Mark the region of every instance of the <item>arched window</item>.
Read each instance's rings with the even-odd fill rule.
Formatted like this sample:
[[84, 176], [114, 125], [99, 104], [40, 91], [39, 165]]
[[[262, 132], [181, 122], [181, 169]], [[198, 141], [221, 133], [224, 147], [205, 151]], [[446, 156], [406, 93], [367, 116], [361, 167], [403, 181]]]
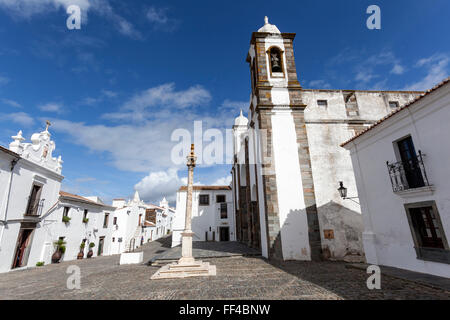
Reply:
[[279, 47], [271, 47], [268, 51], [269, 60], [270, 64], [270, 68], [271, 74], [278, 73], [283, 73], [282, 52]]

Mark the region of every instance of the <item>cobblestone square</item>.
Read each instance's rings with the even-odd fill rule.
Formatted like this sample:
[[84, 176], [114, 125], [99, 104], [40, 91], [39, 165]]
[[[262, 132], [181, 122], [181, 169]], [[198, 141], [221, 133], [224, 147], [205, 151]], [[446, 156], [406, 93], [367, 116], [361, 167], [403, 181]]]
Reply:
[[[367, 274], [362, 270], [347, 268], [343, 262], [295, 262], [271, 263], [257, 256], [235, 256], [206, 259], [217, 267], [217, 276], [208, 278], [204, 277], [196, 278], [161, 280], [150, 280], [151, 275], [157, 271], [159, 267], [146, 264], [138, 265], [119, 265], [119, 255], [74, 261], [0, 274], [0, 299], [174, 299], [301, 299], [329, 299], [450, 299], [450, 292], [400, 279], [381, 275], [381, 290], [369, 290], [366, 286]], [[157, 241], [144, 245], [144, 261], [149, 261], [156, 255], [168, 250], [167, 239], [161, 241]], [[81, 289], [68, 290], [66, 284], [68, 276], [65, 271], [71, 265], [78, 265], [81, 270]]]

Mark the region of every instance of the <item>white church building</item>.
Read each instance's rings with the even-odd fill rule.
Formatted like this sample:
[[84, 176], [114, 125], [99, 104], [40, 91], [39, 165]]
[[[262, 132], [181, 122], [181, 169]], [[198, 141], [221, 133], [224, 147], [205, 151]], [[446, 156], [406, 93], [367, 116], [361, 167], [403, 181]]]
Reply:
[[363, 222], [359, 202], [341, 198], [337, 190], [340, 180], [347, 186], [349, 194], [357, 195], [354, 171], [349, 151], [339, 147], [341, 143], [361, 131], [392, 111], [408, 103], [421, 93], [409, 91], [387, 91], [308, 89], [303, 88], [296, 69], [293, 44], [295, 33], [281, 33], [276, 26], [269, 23], [266, 17], [264, 26], [252, 34], [247, 59], [250, 68], [251, 92], [247, 118], [242, 114], [236, 119], [233, 127], [234, 139], [234, 162], [232, 170], [232, 184], [233, 202], [236, 214], [236, 237], [238, 241], [260, 250], [263, 256], [271, 259], [292, 260], [347, 259], [364, 260], [362, 240]]
[[343, 147], [351, 152], [352, 163], [355, 170], [356, 182], [364, 220], [363, 243], [368, 263], [395, 267], [450, 278], [450, 249], [449, 245], [450, 229], [450, 167], [447, 162], [450, 157], [450, 77], [413, 102], [406, 105], [385, 117], [369, 128], [344, 143]]

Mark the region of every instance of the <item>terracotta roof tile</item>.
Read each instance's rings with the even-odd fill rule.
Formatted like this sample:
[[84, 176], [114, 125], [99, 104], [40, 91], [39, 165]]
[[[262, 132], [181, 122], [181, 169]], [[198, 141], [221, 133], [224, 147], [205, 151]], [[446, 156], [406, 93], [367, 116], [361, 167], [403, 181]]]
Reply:
[[71, 199], [76, 200], [77, 200], [93, 204], [101, 206], [104, 206], [104, 204], [98, 203], [89, 199], [85, 198], [81, 196], [77, 195], [62, 191], [59, 192], [60, 196]]
[[450, 82], [450, 77], [448, 77], [431, 89], [427, 90], [427, 91], [410, 102], [399, 108], [393, 111], [384, 117], [379, 120], [369, 127], [361, 132], [357, 134], [350, 139], [340, 145], [342, 147], [371, 130], [378, 125], [386, 120], [390, 118], [394, 115], [409, 107], [423, 98], [429, 94], [433, 92], [439, 88]]

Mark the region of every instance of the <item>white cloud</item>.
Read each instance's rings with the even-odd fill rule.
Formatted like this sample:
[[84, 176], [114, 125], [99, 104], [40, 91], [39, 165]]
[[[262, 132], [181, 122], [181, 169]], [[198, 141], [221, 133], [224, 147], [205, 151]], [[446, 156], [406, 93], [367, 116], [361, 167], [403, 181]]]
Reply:
[[233, 115], [235, 115], [237, 112], [238, 114], [240, 110], [246, 111], [249, 107], [249, 101], [234, 101], [227, 99], [226, 100], [225, 99], [220, 107]]
[[0, 86], [3, 85], [5, 85], [9, 83], [10, 81], [10, 79], [6, 77], [2, 76], [0, 76]]
[[22, 106], [17, 102], [13, 100], [9, 99], [1, 99], [2, 103], [16, 108], [21, 108]]
[[147, 110], [156, 106], [161, 107], [165, 107], [173, 109], [182, 109], [202, 105], [208, 103], [211, 99], [211, 95], [206, 89], [199, 85], [193, 86], [185, 90], [176, 91], [174, 82], [161, 85], [145, 90], [135, 95], [123, 104], [119, 112], [106, 114], [105, 113], [104, 118], [114, 120], [123, 120], [142, 121], [155, 118], [155, 110]]
[[178, 174], [177, 169], [172, 168], [165, 171], [151, 172], [135, 185], [135, 189], [139, 192], [140, 196], [143, 200], [152, 202], [156, 202], [156, 203], [164, 197], [166, 197], [168, 201], [172, 202], [176, 200], [176, 192], [180, 187], [186, 183], [186, 180], [179, 177]]
[[427, 58], [420, 59], [416, 64], [416, 68], [426, 68], [426, 75], [420, 80], [405, 87], [404, 90], [426, 90], [430, 89], [437, 84], [446, 78], [449, 74], [449, 70], [450, 56], [447, 54], [435, 54]]
[[216, 180], [216, 181], [212, 183], [212, 185], [217, 186], [227, 186], [231, 184], [232, 179], [230, 174], [229, 176], [223, 177]]
[[11, 121], [18, 124], [25, 126], [29, 126], [33, 124], [34, 123], [34, 119], [26, 113], [22, 112], [17, 112], [19, 113], [0, 114], [0, 120], [7, 121]]
[[179, 22], [178, 20], [174, 19], [168, 17], [167, 13], [168, 9], [166, 8], [157, 8], [153, 6], [147, 10], [146, 17], [149, 22], [153, 24], [155, 28], [160, 30], [167, 31], [172, 31], [178, 26]]
[[62, 104], [53, 102], [48, 103], [43, 105], [40, 105], [39, 108], [41, 111], [48, 112], [62, 113]]
[[331, 86], [327, 81], [320, 79], [316, 80], [314, 80], [310, 81], [308, 85], [312, 88], [324, 89], [328, 89], [332, 87]]
[[87, 21], [87, 15], [88, 11], [92, 11], [99, 15], [104, 17], [113, 22], [115, 26], [121, 34], [137, 39], [141, 39], [142, 37], [141, 33], [128, 21], [123, 17], [116, 13], [110, 4], [108, 0], [0, 0], [0, 9], [4, 10], [13, 17], [17, 19], [29, 19], [36, 15], [41, 15], [63, 9], [65, 10], [71, 5], [78, 5], [80, 8], [83, 15], [82, 20], [82, 24]]
[[400, 75], [404, 73], [405, 72], [405, 68], [399, 64], [395, 64], [391, 71], [389, 71], [393, 74]]

